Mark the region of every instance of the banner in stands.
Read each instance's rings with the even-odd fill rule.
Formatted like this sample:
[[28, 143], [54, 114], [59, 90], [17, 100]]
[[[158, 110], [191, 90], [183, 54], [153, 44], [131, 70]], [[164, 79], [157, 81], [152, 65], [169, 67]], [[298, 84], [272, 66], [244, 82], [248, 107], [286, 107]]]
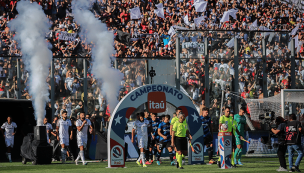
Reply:
[[61, 32], [59, 35], [59, 40], [74, 41], [75, 41], [75, 40], [77, 33], [73, 33]]
[[[107, 140], [108, 150], [108, 167], [125, 167], [125, 128], [130, 117], [136, 108], [145, 103], [152, 104], [149, 106], [149, 110], [155, 112], [163, 111], [164, 101], [170, 103], [176, 107], [181, 108], [186, 117], [187, 122], [189, 131], [192, 136], [192, 143], [199, 143], [203, 145], [202, 127], [198, 112], [190, 99], [180, 91], [173, 87], [168, 85], [160, 84], [155, 85], [146, 85], [138, 88], [134, 90], [124, 97], [116, 107], [112, 114], [109, 124]], [[204, 163], [203, 152], [202, 153], [199, 160], [198, 157], [192, 163]], [[161, 96], [161, 99], [155, 98], [150, 95], [157, 95]]]

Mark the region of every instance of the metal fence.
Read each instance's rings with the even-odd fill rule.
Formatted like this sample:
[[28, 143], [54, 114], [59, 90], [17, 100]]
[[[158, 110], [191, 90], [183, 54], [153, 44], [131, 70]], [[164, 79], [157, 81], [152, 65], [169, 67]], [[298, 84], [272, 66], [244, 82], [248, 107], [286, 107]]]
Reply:
[[[148, 64], [149, 60], [160, 60], [176, 59], [176, 72], [175, 81], [178, 89], [182, 86], [196, 103], [201, 103], [210, 108], [210, 114], [213, 118], [214, 122], [218, 122], [218, 118], [222, 112], [222, 108], [226, 106], [232, 107], [232, 112], [237, 113], [238, 106], [244, 104], [243, 98], [264, 98], [272, 96], [277, 92], [279, 88], [300, 89], [304, 89], [304, 73], [302, 59], [304, 55], [302, 51], [302, 38], [290, 36], [289, 32], [261, 31], [236, 31], [182, 30], [177, 32], [176, 43], [176, 57], [135, 57], [117, 58], [112, 67], [119, 70], [124, 74], [124, 78], [121, 83], [121, 89], [119, 95], [119, 100], [132, 90], [138, 87], [149, 83]], [[106, 112], [107, 104], [98, 86], [100, 81], [95, 81], [91, 73], [91, 68], [90, 57], [54, 57], [49, 70], [49, 77], [45, 80], [49, 85], [50, 101], [49, 106], [53, 108], [52, 115], [59, 115], [62, 110], [67, 110], [69, 115], [77, 117], [77, 113], [82, 110], [89, 113], [93, 114], [97, 112], [103, 114]], [[0, 97], [5, 98], [30, 99], [27, 83], [29, 75], [24, 66], [21, 56], [1, 56], [0, 66], [2, 63], [2, 69], [0, 73], [1, 81], [1, 86]], [[303, 105], [298, 105], [299, 108], [303, 108]]]
[[[270, 97], [276, 94], [281, 89], [304, 89], [304, 75], [302, 59], [303, 55], [302, 44], [303, 39], [298, 37], [291, 36], [289, 32], [263, 31], [235, 31], [181, 30], [177, 32], [178, 35], [176, 43], [177, 51], [176, 57], [179, 63], [177, 65], [180, 69], [180, 82], [189, 92], [194, 100], [198, 102], [202, 102], [211, 109], [209, 113], [214, 121], [212, 122], [217, 122], [222, 113], [222, 109], [226, 106], [231, 107], [234, 114], [238, 113], [240, 105], [246, 106], [244, 99], [250, 98], [253, 99]], [[297, 110], [303, 108], [303, 105], [297, 103]], [[223, 104], [221, 106], [221, 100], [223, 100]], [[256, 125], [259, 130], [260, 125]]]

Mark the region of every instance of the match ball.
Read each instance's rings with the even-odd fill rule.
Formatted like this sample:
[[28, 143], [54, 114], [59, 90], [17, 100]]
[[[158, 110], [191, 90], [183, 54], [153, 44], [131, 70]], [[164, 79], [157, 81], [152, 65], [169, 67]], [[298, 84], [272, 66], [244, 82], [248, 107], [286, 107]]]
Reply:
[[227, 131], [228, 130], [228, 126], [226, 124], [222, 124], [221, 127], [222, 132], [223, 131]]

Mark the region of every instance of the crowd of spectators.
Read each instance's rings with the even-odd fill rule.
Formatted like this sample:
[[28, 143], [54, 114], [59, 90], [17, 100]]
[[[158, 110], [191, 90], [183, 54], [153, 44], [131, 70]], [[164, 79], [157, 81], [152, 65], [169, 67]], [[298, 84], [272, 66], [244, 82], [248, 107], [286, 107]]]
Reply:
[[[198, 103], [203, 103], [205, 99], [205, 50], [209, 56], [210, 102], [210, 116], [217, 117], [221, 114], [220, 107], [222, 91], [224, 91], [225, 105], [233, 105], [235, 97], [231, 95], [237, 95], [244, 98], [263, 98], [262, 87], [262, 76], [267, 75], [267, 93], [269, 97], [277, 94], [282, 89], [291, 87], [291, 64], [290, 59], [291, 53], [289, 43], [291, 39], [297, 38], [296, 61], [296, 88], [304, 88], [304, 71], [301, 58], [304, 54], [303, 44], [304, 16], [295, 6], [285, 4], [278, 0], [267, 0], [263, 1], [257, 0], [234, 1], [224, 0], [207, 0], [208, 4], [205, 12], [197, 12], [193, 5], [195, 0], [110, 0], [96, 0], [91, 11], [102, 22], [106, 24], [109, 30], [118, 36], [122, 33], [127, 36], [126, 39], [114, 39], [114, 46], [116, 53], [112, 55], [118, 58], [118, 69], [124, 74], [119, 95], [119, 99], [135, 88], [145, 84], [145, 57], [154, 57], [158, 59], [175, 58], [176, 52], [176, 38], [180, 37], [180, 48], [182, 85], [189, 93], [194, 101]], [[81, 29], [73, 19], [71, 0], [33, 0], [41, 5], [50, 21], [51, 27], [46, 39], [52, 44], [53, 55], [62, 58], [55, 58], [55, 67], [56, 115], [59, 115], [61, 110], [67, 110], [71, 116], [77, 116], [78, 109], [82, 109], [83, 100], [83, 79], [84, 75], [88, 76], [88, 104], [90, 113], [98, 112], [107, 119], [109, 115], [106, 102], [98, 87], [98, 82], [91, 73], [92, 64], [88, 63], [88, 73], [84, 74], [83, 65], [84, 57], [89, 63], [92, 44], [87, 44], [81, 39], [81, 35], [77, 35], [74, 41], [60, 40], [59, 36], [61, 32], [78, 33]], [[6, 24], [17, 16], [16, 0], [0, 0], [0, 30], [1, 44], [0, 55], [3, 56], [0, 61], [0, 65], [3, 69], [1, 74], [0, 97], [16, 98], [18, 90], [16, 76], [16, 66], [17, 58], [13, 57], [22, 55], [13, 37], [14, 33], [10, 31]], [[30, 99], [27, 89], [26, 82], [29, 74], [21, 64], [22, 98]], [[266, 75], [262, 71], [262, 40], [265, 36], [266, 44], [267, 66]], [[234, 41], [238, 38], [239, 56], [239, 68], [234, 70]], [[220, 22], [225, 12], [231, 9], [237, 9], [236, 18], [229, 16], [229, 21]], [[164, 12], [164, 18], [159, 17], [154, 13], [155, 5], [163, 2]], [[130, 8], [140, 7], [141, 19], [131, 19]], [[175, 26], [198, 31], [183, 31], [178, 34], [171, 31]], [[239, 78], [239, 91], [235, 94], [233, 82], [235, 78]], [[204, 20], [198, 24], [194, 24], [194, 19], [203, 16]], [[250, 31], [256, 20], [255, 33]], [[290, 34], [297, 26], [299, 28], [294, 34]], [[262, 32], [262, 30], [269, 30], [277, 32]], [[185, 20], [184, 16], [188, 16], [189, 23]], [[233, 75], [237, 69], [238, 76]], [[50, 77], [46, 80], [50, 84]], [[208, 50], [204, 49], [206, 43]]]

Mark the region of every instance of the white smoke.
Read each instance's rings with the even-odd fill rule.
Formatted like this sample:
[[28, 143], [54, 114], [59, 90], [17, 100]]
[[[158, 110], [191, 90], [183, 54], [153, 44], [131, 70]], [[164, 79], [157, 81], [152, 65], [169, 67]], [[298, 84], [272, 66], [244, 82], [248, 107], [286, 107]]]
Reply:
[[16, 35], [15, 38], [18, 42], [21, 49], [23, 61], [24, 61], [26, 70], [29, 71], [29, 93], [32, 97], [32, 101], [38, 126], [43, 125], [43, 119], [45, 115], [45, 106], [49, 98], [48, 85], [47, 87], [46, 78], [48, 77], [50, 64], [52, 57], [52, 53], [48, 48], [48, 44], [45, 38], [46, 33], [49, 32], [49, 28], [48, 19], [43, 12], [42, 7], [35, 2], [31, 3], [28, 1], [19, 1], [17, 4], [18, 17], [14, 20], [10, 21], [9, 26], [11, 30], [16, 31]]
[[93, 62], [92, 71], [93, 75], [94, 73], [95, 78], [102, 81], [101, 92], [105, 94], [110, 107], [110, 110], [112, 113], [118, 102], [118, 95], [123, 74], [119, 71], [115, 69], [111, 68], [111, 58], [114, 60], [114, 57], [110, 56], [114, 53], [114, 34], [108, 30], [106, 24], [100, 22], [89, 9], [91, 4], [96, 0], [72, 0], [72, 10], [76, 21], [81, 27], [81, 31], [84, 36], [87, 43], [93, 43], [92, 54], [92, 64]]

